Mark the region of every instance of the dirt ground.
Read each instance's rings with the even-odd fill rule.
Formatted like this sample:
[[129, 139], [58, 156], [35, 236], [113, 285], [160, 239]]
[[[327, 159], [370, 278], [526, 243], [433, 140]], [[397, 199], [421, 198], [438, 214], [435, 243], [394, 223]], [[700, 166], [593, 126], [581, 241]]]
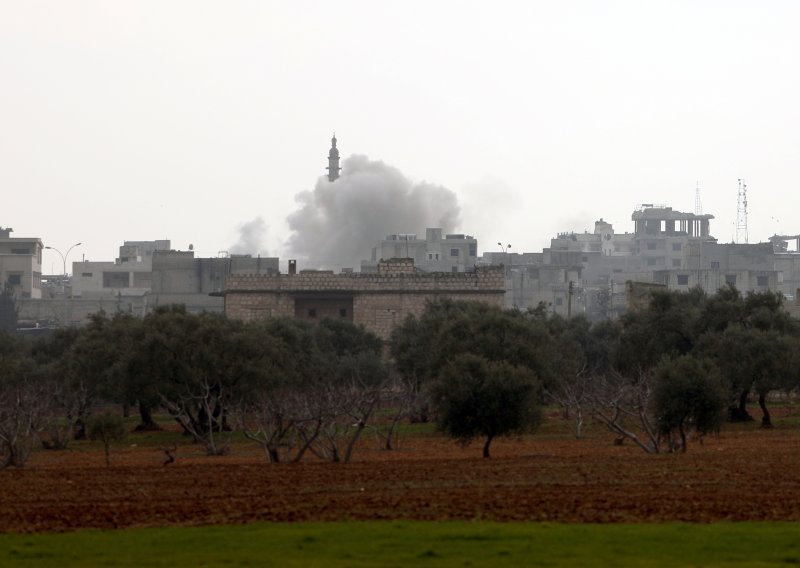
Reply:
[[226, 457], [206, 457], [193, 445], [180, 446], [176, 463], [163, 467], [164, 453], [158, 446], [137, 444], [135, 434], [112, 455], [112, 467], [106, 469], [100, 448], [35, 452], [26, 468], [0, 471], [0, 532], [26, 532], [177, 524], [240, 523], [256, 521], [306, 521], [400, 519], [489, 519], [503, 521], [622, 522], [659, 521], [800, 520], [800, 429], [795, 425], [766, 430], [729, 426], [717, 437], [707, 437], [702, 444], [694, 442], [686, 455], [648, 455], [629, 443], [613, 446], [611, 434], [595, 428], [581, 441], [552, 425], [548, 432], [519, 439], [500, 439], [492, 445], [493, 459], [481, 459], [479, 443], [464, 448], [441, 436], [419, 436], [401, 439], [399, 450], [381, 451], [377, 440], [366, 438], [352, 463], [267, 464], [256, 446], [240, 444]]

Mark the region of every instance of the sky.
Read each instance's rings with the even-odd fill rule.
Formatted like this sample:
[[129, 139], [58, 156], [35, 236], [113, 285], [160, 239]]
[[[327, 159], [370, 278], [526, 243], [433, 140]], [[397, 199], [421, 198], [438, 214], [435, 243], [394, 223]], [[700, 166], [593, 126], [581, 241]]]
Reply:
[[[305, 207], [324, 174], [333, 130], [343, 159], [359, 155], [401, 173], [412, 187], [446, 188], [458, 197], [458, 231], [477, 237], [481, 253], [512, 244], [512, 251], [541, 251], [558, 232], [591, 230], [601, 216], [619, 232], [632, 231], [631, 212], [641, 203], [661, 204], [692, 213], [699, 184], [703, 212], [715, 215], [710, 230], [723, 243], [735, 238], [738, 178], [747, 181], [749, 242], [759, 242], [774, 234], [800, 234], [800, 33], [800, 3], [789, 1], [604, 1], [588, 2], [348, 1], [80, 1], [0, 0], [0, 184], [4, 197], [0, 225], [14, 228], [13, 237], [37, 237], [63, 252], [79, 241], [67, 260], [114, 260], [123, 241], [171, 239], [173, 248], [211, 257], [232, 250], [286, 259], [299, 254], [289, 220]], [[47, 249], [42, 271], [60, 273], [61, 257]]]

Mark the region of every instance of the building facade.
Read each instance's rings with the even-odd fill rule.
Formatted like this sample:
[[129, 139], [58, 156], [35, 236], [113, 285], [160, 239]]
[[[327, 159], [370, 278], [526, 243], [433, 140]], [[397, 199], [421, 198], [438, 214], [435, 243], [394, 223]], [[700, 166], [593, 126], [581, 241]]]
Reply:
[[378, 262], [376, 273], [353, 273], [335, 274], [331, 271], [308, 270], [282, 275], [230, 274], [224, 294], [226, 316], [240, 320], [251, 321], [275, 317], [294, 317], [306, 320], [319, 320], [327, 317], [345, 319], [359, 325], [387, 340], [395, 326], [403, 322], [409, 314], [422, 315], [428, 301], [438, 298], [479, 301], [502, 307], [505, 293], [503, 267], [479, 267], [470, 272], [422, 272], [417, 270], [411, 259], [399, 258]]
[[442, 228], [427, 228], [424, 241], [415, 234], [394, 234], [388, 235], [373, 248], [370, 261], [362, 261], [361, 272], [376, 272], [380, 261], [395, 258], [408, 258], [413, 260], [415, 267], [426, 272], [463, 272], [473, 269], [478, 260], [478, 244], [476, 239], [470, 235], [458, 234], [443, 234]]
[[41, 289], [42, 273], [42, 258], [43, 242], [38, 238], [20, 238], [10, 237], [14, 229], [0, 227], [0, 280], [3, 284], [7, 283], [13, 288], [15, 295], [18, 299], [38, 299], [42, 297]]

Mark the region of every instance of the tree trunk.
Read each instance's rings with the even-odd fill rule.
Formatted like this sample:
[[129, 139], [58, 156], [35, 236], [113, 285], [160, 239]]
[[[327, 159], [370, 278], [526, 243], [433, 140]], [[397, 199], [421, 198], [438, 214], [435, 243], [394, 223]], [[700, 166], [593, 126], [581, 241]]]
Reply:
[[[346, 449], [344, 459], [344, 463], [349, 463], [351, 459], [356, 444], [361, 434], [366, 426], [366, 418], [359, 421], [356, 431], [351, 438]], [[371, 414], [371, 408], [370, 411]]]
[[490, 446], [492, 441], [494, 437], [494, 435], [488, 435], [485, 443], [483, 447], [483, 457], [486, 458], [490, 458]]
[[730, 408], [730, 421], [735, 422], [745, 422], [753, 420], [753, 419], [747, 411], [746, 407], [749, 390], [747, 390], [740, 393], [738, 405]]
[[683, 427], [683, 424], [680, 424], [679, 429], [681, 441], [681, 453], [686, 453], [687, 451], [687, 437]]
[[134, 431], [140, 432], [141, 431], [159, 431], [163, 429], [154, 421], [152, 414], [152, 408], [149, 404], [140, 401], [138, 405], [138, 409], [140, 417], [140, 424], [135, 427]]
[[770, 414], [766, 405], [766, 393], [760, 393], [758, 401], [760, 407], [762, 411], [762, 421], [761, 428], [773, 428]]

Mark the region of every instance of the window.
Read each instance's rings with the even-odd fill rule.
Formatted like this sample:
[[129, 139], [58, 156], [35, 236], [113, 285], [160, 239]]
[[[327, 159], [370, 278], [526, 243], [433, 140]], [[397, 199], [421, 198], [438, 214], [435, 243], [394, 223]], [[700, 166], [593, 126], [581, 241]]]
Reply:
[[458, 257], [459, 255], [459, 249], [457, 248], [452, 248], [450, 252], [452, 258], [453, 257]]
[[89, 272], [85, 272], [80, 275], [84, 278], [91, 278], [93, 277], [93, 273]]
[[650, 257], [651, 258], [647, 258], [647, 265], [650, 266], [655, 266], [656, 264], [656, 258]]
[[711, 269], [719, 269], [720, 266], [718, 261], [712, 261], [710, 264]]
[[582, 262], [588, 262], [588, 257], [587, 255], [583, 255], [582, 258]]
[[734, 274], [729, 274], [725, 275], [725, 283], [729, 285], [734, 286], [736, 285], [736, 275]]
[[103, 288], [128, 288], [130, 280], [128, 272], [103, 272]]
[[427, 258], [428, 256], [428, 260], [433, 260], [433, 253], [428, 253]]
[[687, 275], [677, 275], [677, 284], [680, 285], [688, 285], [689, 283], [689, 276]]
[[22, 282], [22, 275], [18, 273], [14, 274], [9, 274], [8, 277], [8, 284], [14, 286], [20, 286]]
[[764, 287], [764, 286], [768, 286], [768, 276], [767, 276], [761, 275], [763, 276], [757, 276], [757, 286]]
[[672, 250], [675, 252], [680, 252], [682, 249], [682, 243], [673, 243], [672, 246]]
[[656, 250], [656, 243], [654, 242], [648, 242], [647, 245], [647, 250]]
[[452, 266], [451, 270], [453, 274], [458, 272], [458, 266]]
[[681, 259], [672, 259], [672, 264], [673, 268], [680, 268], [681, 266]]
[[469, 246], [469, 255], [472, 256], [477, 256], [477, 244], [475, 243], [470, 243]]
[[563, 305], [563, 298], [556, 298], [556, 306], [560, 306]]
[[340, 318], [341, 317], [347, 317], [347, 309], [345, 308], [341, 308], [339, 311]]
[[311, 318], [315, 318], [316, 316], [316, 309], [312, 308], [310, 309], [308, 309], [308, 316]]

